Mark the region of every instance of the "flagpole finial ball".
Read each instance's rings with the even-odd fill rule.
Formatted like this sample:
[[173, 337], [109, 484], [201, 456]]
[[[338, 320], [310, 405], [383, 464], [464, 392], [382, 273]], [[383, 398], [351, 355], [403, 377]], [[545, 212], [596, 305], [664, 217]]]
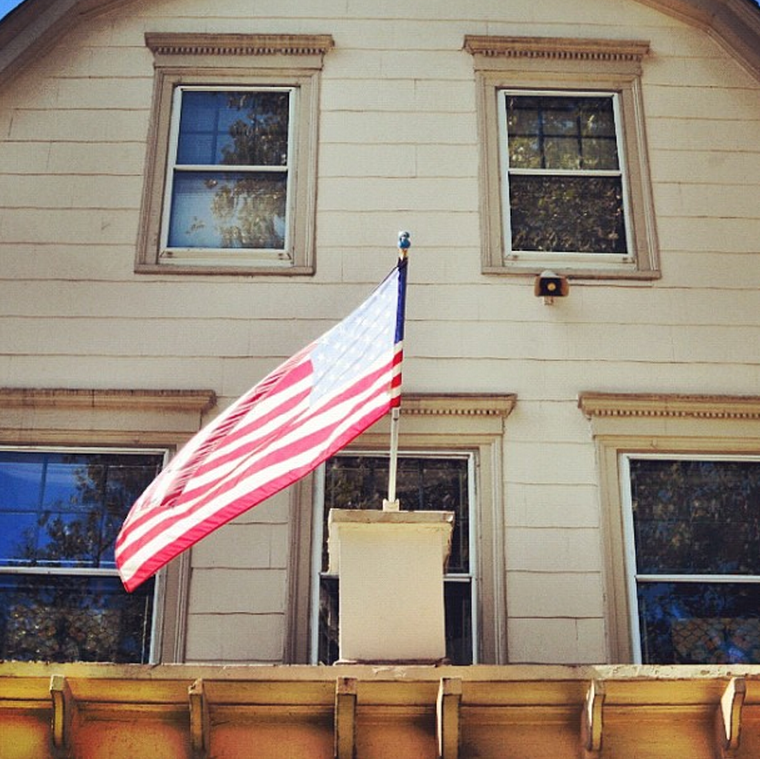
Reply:
[[410, 233], [407, 231], [400, 231], [398, 237], [398, 245], [399, 249], [405, 251], [409, 249], [411, 245], [410, 237]]

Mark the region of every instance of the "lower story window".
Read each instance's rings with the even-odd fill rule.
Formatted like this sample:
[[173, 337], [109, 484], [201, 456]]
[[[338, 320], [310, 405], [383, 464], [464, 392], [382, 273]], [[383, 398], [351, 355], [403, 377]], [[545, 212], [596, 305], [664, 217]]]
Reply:
[[78, 450], [0, 449], [0, 659], [63, 661], [104, 661], [140, 663], [150, 660], [155, 586], [153, 578], [131, 594], [124, 592], [114, 564], [114, 540], [131, 505], [161, 469], [165, 453], [157, 451], [142, 452]]
[[[476, 641], [474, 600], [476, 596], [474, 568], [477, 564], [474, 554], [474, 457], [470, 454], [409, 454], [399, 455], [396, 492], [402, 509], [410, 511], [421, 510], [454, 511], [455, 519], [451, 552], [444, 576], [444, 592], [447, 658], [454, 664], [463, 665], [474, 663]], [[315, 550], [320, 552], [314, 561], [319, 570], [312, 607], [315, 611], [312, 627], [312, 658], [319, 663], [332, 664], [338, 659], [338, 578], [328, 574], [327, 523], [330, 509], [380, 509], [387, 494], [389, 458], [379, 454], [358, 453], [335, 456], [324, 465], [321, 486], [321, 513], [316, 514], [319, 534], [314, 542]]]
[[624, 459], [624, 490], [630, 507], [626, 510], [629, 538], [634, 651], [640, 662], [661, 664], [760, 663], [760, 464], [758, 460], [731, 458], [663, 458], [631, 456]]

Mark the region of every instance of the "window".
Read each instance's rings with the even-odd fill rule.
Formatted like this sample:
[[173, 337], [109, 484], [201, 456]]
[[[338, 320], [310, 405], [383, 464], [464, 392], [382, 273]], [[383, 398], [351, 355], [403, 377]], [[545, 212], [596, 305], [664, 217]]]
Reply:
[[179, 116], [171, 136], [172, 145], [164, 206], [167, 216], [163, 228], [162, 255], [171, 260], [175, 257], [189, 257], [196, 255], [212, 264], [214, 252], [235, 250], [247, 255], [272, 256], [272, 262], [287, 262], [290, 211], [288, 201], [293, 151], [291, 143], [291, 117], [295, 89], [258, 89], [216, 90], [176, 87], [174, 109]]
[[611, 663], [700, 663], [747, 662], [760, 663], [760, 625], [757, 611], [760, 606], [760, 515], [760, 396], [735, 396], [599, 393], [586, 391], [579, 396], [579, 406], [591, 422], [599, 466], [600, 517], [606, 558], [605, 572], [608, 655]]
[[319, 79], [324, 53], [333, 45], [330, 37], [321, 35], [216, 35], [148, 34], [145, 39], [155, 58], [154, 110], [146, 166], [146, 178], [136, 268], [139, 272], [304, 274], [313, 272]]
[[[118, 512], [133, 496], [140, 478], [152, 479], [166, 452], [178, 449], [202, 426], [204, 416], [217, 403], [214, 392], [206, 390], [164, 390], [57, 388], [1, 388], [0, 393], [0, 613], [0, 660], [5, 656], [88, 657], [143, 660], [147, 655], [155, 663], [181, 662], [186, 658], [187, 604], [191, 551], [185, 552], [155, 575], [154, 591], [146, 584], [125, 617], [119, 610], [122, 583], [115, 577], [110, 544]], [[149, 611], [138, 645], [135, 635], [104, 654], [80, 636], [57, 649], [33, 650], [51, 643], [26, 639], [20, 651], [18, 636], [42, 629], [49, 638], [52, 619], [45, 607], [36, 603], [25, 626], [6, 622], [10, 611], [9, 593], [16, 593], [18, 609], [28, 608], [32, 600], [58, 593], [62, 585], [76, 589], [83, 604], [91, 604], [92, 613], [112, 622]], [[83, 550], [71, 557], [56, 549], [50, 537], [50, 528], [67, 551], [77, 549], [76, 536]], [[106, 486], [99, 491], [86, 478], [97, 470]], [[94, 531], [98, 515], [105, 520], [99, 532]], [[71, 652], [69, 646], [75, 643], [84, 649]], [[31, 529], [34, 540], [22, 540]], [[89, 602], [84, 600], [85, 590], [92, 591]], [[28, 495], [36, 487], [37, 500]], [[19, 557], [19, 546], [27, 555]]]
[[63, 661], [103, 661], [144, 663], [150, 660], [154, 609], [155, 579], [151, 579], [130, 595], [126, 593], [115, 570], [114, 542], [129, 507], [162, 468], [164, 452], [124, 452], [73, 450], [22, 450], [0, 449], [0, 659]]
[[583, 257], [590, 254], [628, 260], [627, 214], [624, 208], [624, 191], [615, 116], [617, 99], [615, 95], [551, 94], [527, 93], [505, 90], [500, 93], [504, 111], [502, 123], [506, 125], [502, 162], [508, 190], [505, 194], [505, 236], [510, 240], [513, 256], [539, 256], [549, 253]]
[[[455, 519], [451, 550], [444, 577], [444, 595], [447, 657], [454, 664], [472, 664], [475, 656], [474, 643], [477, 639], [473, 606], [477, 594], [473, 568], [476, 564], [474, 535], [474, 458], [472, 454], [408, 454], [399, 456], [397, 478], [397, 496], [403, 510], [454, 511]], [[333, 456], [324, 466], [319, 484], [318, 514], [321, 519], [320, 542], [315, 542], [320, 566], [313, 608], [317, 616], [313, 623], [317, 663], [332, 664], [338, 659], [338, 578], [327, 573], [327, 522], [330, 509], [380, 509], [388, 486], [389, 457], [368, 453]]]
[[631, 42], [518, 38], [466, 37], [465, 46], [474, 56], [479, 98], [483, 250], [483, 270], [487, 273], [538, 273], [547, 268], [568, 276], [653, 278], [658, 275], [654, 216], [649, 183], [639, 78], [647, 43]]
[[760, 460], [722, 458], [624, 457], [624, 491], [628, 506], [628, 538], [632, 547], [630, 588], [637, 661], [659, 664], [760, 663]]
[[[402, 493], [398, 476], [397, 483], [402, 509], [420, 508], [423, 502], [438, 510], [450, 502], [458, 504], [460, 528], [455, 538], [458, 552], [449, 562], [448, 591], [449, 621], [462, 620], [457, 633], [452, 625], [449, 634], [453, 658], [482, 663], [507, 663], [504, 537], [502, 491], [502, 465], [505, 422], [516, 402], [515, 395], [405, 395], [402, 401], [399, 442], [406, 481]], [[381, 501], [387, 494], [387, 456], [390, 440], [390, 420], [386, 416], [358, 438], [331, 463], [332, 483], [318, 472], [291, 488], [292, 514], [290, 521], [290, 567], [291, 589], [284, 659], [290, 663], [318, 662], [320, 634], [324, 659], [329, 659], [330, 636], [334, 636], [337, 608], [326, 603], [324, 624], [319, 628], [320, 576], [324, 569], [323, 520], [331, 505], [352, 502], [368, 503], [376, 496], [368, 494], [376, 486]], [[325, 589], [337, 587], [333, 579], [326, 577]], [[345, 483], [350, 483], [352, 490], [341, 493]]]

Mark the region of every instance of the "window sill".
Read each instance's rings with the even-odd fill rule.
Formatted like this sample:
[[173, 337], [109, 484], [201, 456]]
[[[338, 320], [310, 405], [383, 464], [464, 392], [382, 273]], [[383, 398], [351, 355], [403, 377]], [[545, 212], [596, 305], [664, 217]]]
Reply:
[[313, 266], [293, 266], [281, 267], [257, 265], [221, 265], [215, 266], [205, 265], [137, 263], [134, 270], [136, 274], [185, 275], [248, 275], [281, 276], [294, 276], [313, 275], [315, 271]]
[[648, 281], [660, 279], [662, 275], [660, 270], [641, 270], [633, 268], [633, 265], [612, 267], [572, 266], [564, 265], [555, 259], [548, 259], [543, 262], [531, 261], [506, 263], [501, 266], [483, 266], [481, 270], [484, 275], [517, 276], [536, 276], [549, 269], [559, 275], [574, 279], [613, 280], [631, 280]]

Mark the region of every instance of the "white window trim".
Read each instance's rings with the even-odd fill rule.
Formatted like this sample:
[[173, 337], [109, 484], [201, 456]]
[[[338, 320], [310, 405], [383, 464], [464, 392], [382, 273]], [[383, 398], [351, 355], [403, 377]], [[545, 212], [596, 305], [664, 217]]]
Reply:
[[[467, 460], [468, 464], [468, 544], [470, 571], [466, 573], [444, 573], [444, 582], [469, 582], [472, 614], [470, 631], [472, 642], [472, 664], [479, 664], [479, 586], [477, 569], [479, 562], [477, 537], [479, 528], [476, 486], [477, 465], [477, 453], [473, 451], [439, 449], [431, 450], [412, 450], [403, 448], [398, 452], [399, 458], [416, 457], [430, 459], [441, 458]], [[324, 522], [325, 468], [322, 464], [315, 472], [314, 513], [314, 525], [312, 545], [310, 615], [310, 632], [309, 659], [311, 664], [317, 664], [318, 652], [320, 589], [320, 579], [334, 576], [322, 572], [322, 549], [324, 538], [323, 526]], [[388, 457], [388, 451], [348, 448], [335, 455], [377, 457]]]
[[[163, 205], [159, 262], [164, 265], [171, 266], [192, 264], [212, 267], [254, 265], [289, 267], [294, 264], [290, 253], [293, 243], [293, 224], [296, 213], [294, 196], [294, 177], [299, 157], [294, 138], [295, 126], [298, 122], [298, 92], [296, 87], [264, 87], [246, 86], [224, 87], [218, 86], [180, 85], [174, 88], [166, 176], [166, 184]], [[287, 174], [285, 236], [283, 248], [274, 249], [240, 248], [192, 248], [170, 247], [168, 241], [176, 173], [186, 171], [207, 171], [245, 173], [283, 173]], [[185, 165], [177, 163], [177, 159], [183, 95], [187, 91], [206, 92], [228, 92], [232, 91], [251, 92], [289, 92], [288, 143], [288, 163], [285, 167], [206, 165]]]
[[[633, 240], [630, 218], [630, 197], [628, 189], [625, 146], [622, 137], [622, 126], [619, 95], [615, 92], [594, 91], [550, 90], [503, 88], [498, 93], [499, 135], [501, 176], [504, 180], [501, 211], [504, 227], [505, 260], [520, 262], [532, 261], [546, 263], [547, 259], [557, 260], [569, 266], [587, 264], [601, 269], [610, 264], [614, 269], [623, 266], [635, 270], [635, 256], [632, 252]], [[573, 251], [551, 252], [514, 250], [511, 246], [512, 234], [511, 226], [510, 177], [519, 175], [552, 177], [573, 176], [586, 178], [595, 176], [620, 178], [621, 183], [627, 254], [587, 253]], [[545, 97], [580, 97], [608, 98], [612, 101], [615, 129], [615, 136], [619, 166], [618, 170], [573, 170], [512, 168], [509, 164], [508, 135], [506, 101], [509, 96], [526, 97], [534, 96]]]

